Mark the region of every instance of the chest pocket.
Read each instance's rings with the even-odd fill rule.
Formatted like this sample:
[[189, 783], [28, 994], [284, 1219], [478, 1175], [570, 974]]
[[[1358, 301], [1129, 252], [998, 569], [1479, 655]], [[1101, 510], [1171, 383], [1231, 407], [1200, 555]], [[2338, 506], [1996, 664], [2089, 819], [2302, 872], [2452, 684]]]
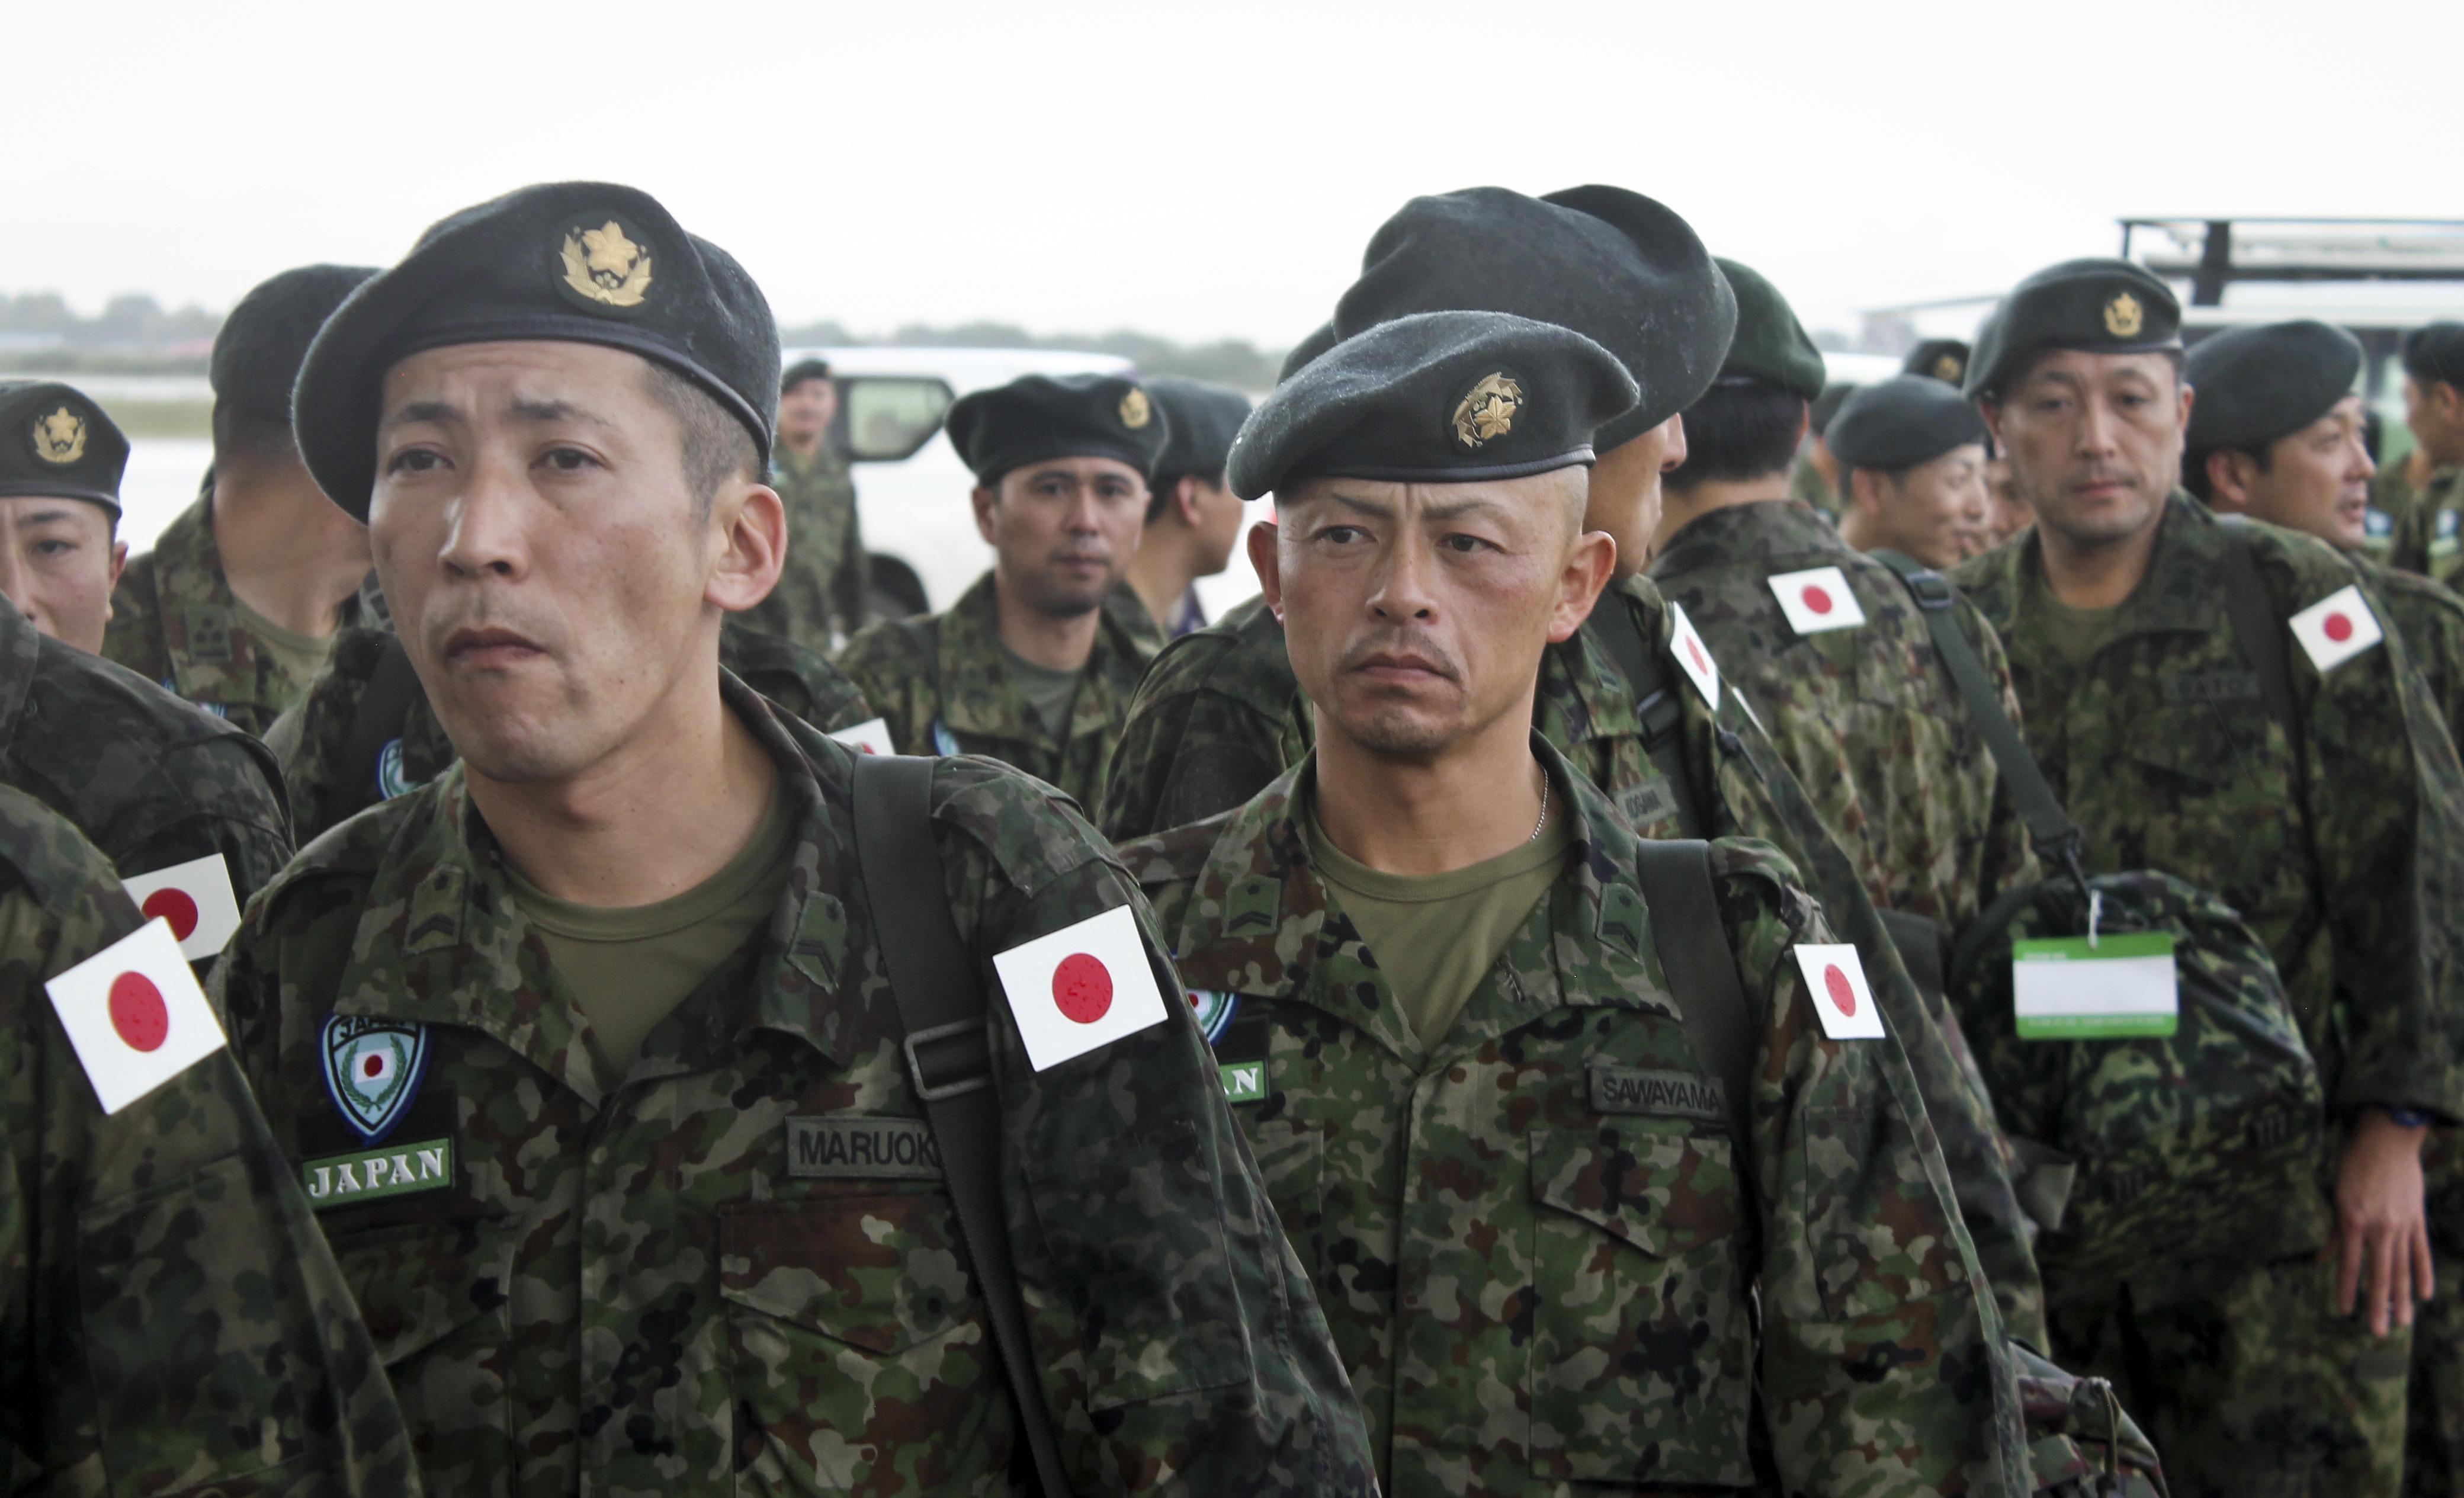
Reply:
[[[890, 1478], [884, 1463], [905, 1443], [865, 1440], [867, 1431], [936, 1431], [935, 1448], [998, 1470], [1008, 1447], [1008, 1416], [996, 1355], [962, 1254], [953, 1203], [938, 1190], [812, 1196], [786, 1202], [742, 1203], [719, 1211], [720, 1293], [727, 1312], [737, 1474], [743, 1492], [854, 1488]], [[982, 1473], [940, 1466], [932, 1484], [966, 1491]]]
[[357, 1226], [331, 1212], [319, 1220], [424, 1455], [462, 1438], [510, 1439], [503, 1352], [511, 1342], [510, 1294], [518, 1224], [504, 1215], [465, 1215]]
[[1529, 1135], [1536, 1310], [1529, 1373], [1532, 1462], [1536, 1474], [1556, 1481], [1745, 1486], [1752, 1481], [1748, 1450], [1751, 1354], [1747, 1278], [1737, 1245], [1743, 1201], [1729, 1142], [1662, 1124], [1616, 1119], [1590, 1128], [1539, 1130]]
[[[2217, 892], [2254, 923], [2297, 915], [2303, 910], [2309, 864], [2300, 840], [2290, 747], [2254, 689], [2250, 695], [2166, 702], [2131, 725], [2124, 752], [2135, 785], [2119, 795], [2074, 796], [2074, 804], [2090, 804], [2117, 812], [2132, 807], [2125, 825], [2091, 828], [2091, 842], [2114, 851], [2113, 866], [2156, 868]], [[2249, 677], [2236, 668], [2183, 677], [2171, 684], [2174, 696], [2238, 692]], [[2074, 782], [2089, 766], [2073, 764]]]

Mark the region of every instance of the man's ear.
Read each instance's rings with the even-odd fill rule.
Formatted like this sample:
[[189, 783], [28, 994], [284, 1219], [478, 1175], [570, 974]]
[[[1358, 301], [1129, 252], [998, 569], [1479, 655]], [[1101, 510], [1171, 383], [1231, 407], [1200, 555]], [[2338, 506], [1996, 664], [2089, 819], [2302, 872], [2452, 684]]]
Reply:
[[108, 571], [109, 587], [115, 592], [128, 561], [130, 544], [125, 540], [115, 538], [110, 543], [111, 559]]
[[994, 513], [998, 500], [997, 489], [978, 484], [971, 492], [971, 503], [979, 537], [988, 544], [995, 544]]
[[1262, 593], [1269, 609], [1280, 623], [1284, 616], [1278, 546], [1279, 535], [1279, 519], [1272, 518], [1259, 521], [1248, 529], [1245, 540], [1248, 556], [1260, 582]]
[[2232, 450], [2216, 450], [2206, 454], [2204, 461], [2211, 500], [2214, 508], [2232, 513], [2245, 514], [2250, 512], [2257, 466], [2247, 453]]
[[1880, 523], [1884, 496], [1884, 477], [1879, 471], [1858, 467], [1848, 471], [1849, 490], [1849, 502], [1870, 521]]
[[1992, 437], [1992, 451], [2007, 456], [2010, 448], [2002, 432], [2002, 406], [1998, 401], [1985, 397], [1975, 403]]
[[[1615, 573], [1617, 548], [1613, 535], [1598, 530], [1580, 533], [1561, 577], [1561, 595], [1551, 618], [1548, 639], [1552, 646], [1571, 638], [1587, 620]], [[1613, 602], [1610, 606], [1622, 606]]]
[[776, 491], [765, 485], [737, 482], [729, 484], [714, 501], [712, 522], [716, 545], [712, 571], [705, 584], [705, 600], [727, 612], [740, 612], [759, 605], [775, 587], [782, 570], [788, 538], [783, 504]]

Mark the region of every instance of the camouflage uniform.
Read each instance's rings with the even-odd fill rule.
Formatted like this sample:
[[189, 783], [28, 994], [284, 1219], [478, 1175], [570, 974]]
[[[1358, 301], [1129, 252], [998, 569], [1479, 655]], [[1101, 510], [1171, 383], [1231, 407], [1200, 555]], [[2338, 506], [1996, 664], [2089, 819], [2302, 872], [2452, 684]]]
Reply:
[[[1740, 1158], [1665, 982], [1635, 870], [1637, 839], [1599, 791], [1536, 740], [1578, 848], [1436, 1046], [1422, 1048], [1375, 959], [1309, 863], [1299, 811], [1313, 757], [1234, 813], [1123, 848], [1194, 990], [1228, 1026], [1218, 1046], [1227, 1067], [1264, 1067], [1237, 1113], [1331, 1323], [1366, 1415], [1386, 1492], [1418, 1495], [1728, 1491], [1750, 1484], [1754, 1388], [1789, 1493], [1991, 1491], [2007, 1455], [1994, 1389], [2008, 1377], [1991, 1315], [1965, 1259], [1946, 1177], [1894, 1047], [1824, 1038], [1791, 945], [1833, 939], [1783, 859], [1760, 844], [1722, 842], [1713, 852], [1724, 917], [1757, 1025], [1750, 1144]], [[1602, 1079], [1660, 1084], [1603, 1103]]]
[[[434, 780], [459, 758], [423, 693], [415, 690], [395, 736], [380, 751], [373, 776], [345, 763], [357, 709], [391, 638], [390, 631], [355, 628], [341, 633], [328, 665], [303, 698], [269, 728], [265, 741], [278, 760], [293, 800], [297, 841], [304, 846], [352, 814]], [[747, 628], [729, 619], [721, 633], [720, 664], [778, 707], [828, 733], [853, 727], [874, 716], [851, 682], [825, 659], [786, 639]]]
[[32, 796], [67, 819], [110, 858], [123, 877], [146, 873], [211, 854], [224, 857], [236, 896], [243, 902], [287, 863], [293, 848], [279, 774], [271, 755], [256, 740], [112, 664], [40, 634], [13, 608], [0, 608], [0, 781]]
[[2425, 575], [2452, 587], [2464, 571], [2464, 466], [2449, 465], [2433, 470], [2428, 486], [2414, 495], [2409, 511], [2399, 521], [2388, 562], [2398, 568]]
[[[239, 620], [235, 599], [225, 576], [212, 530], [210, 478], [197, 499], [164, 530], [152, 551], [130, 562], [116, 588], [102, 653], [111, 660], [229, 720], [249, 734], [262, 736], [277, 716], [299, 699], [310, 683], [291, 678], [269, 650], [262, 650]], [[365, 605], [356, 596], [341, 605], [341, 625], [360, 624]]]
[[781, 445], [775, 450], [771, 484], [784, 503], [789, 543], [779, 584], [762, 602], [739, 617], [746, 627], [786, 639], [813, 651], [827, 654], [840, 637], [850, 636], [865, 625], [869, 581], [853, 482], [847, 462], [825, 442], [808, 460]]
[[1121, 734], [1096, 822], [1108, 837], [1121, 841], [1195, 823], [1243, 804], [1304, 756], [1311, 740], [1311, 708], [1291, 672], [1281, 625], [1261, 596], [1228, 609], [1220, 621], [1176, 639], [1157, 656], [1138, 688]]
[[2365, 515], [2365, 536], [2359, 550], [2369, 559], [2383, 563], [2390, 562], [2407, 520], [2421, 497], [2405, 477], [2400, 463], [2382, 467], [2369, 485], [2369, 503]]
[[1808, 455], [1798, 460], [1791, 475], [1790, 497], [1806, 505], [1826, 516], [1837, 516], [1840, 507], [1840, 498], [1833, 484], [1827, 479]]
[[333, 1259], [270, 1139], [229, 1050], [218, 1049], [115, 1115], [104, 1115], [42, 985], [137, 928], [141, 919], [101, 856], [66, 823], [21, 793], [0, 787], [0, 1492], [88, 1495], [149, 1493], [368, 1494], [375, 1498], [418, 1491], [401, 1414]]
[[[2031, 533], [1957, 569], [1954, 578], [2004, 637], [2030, 742], [2049, 781], [2083, 831], [2091, 869], [2157, 868], [2217, 892], [2268, 942], [2338, 1115], [2375, 1104], [2426, 1110], [2452, 1119], [2464, 1105], [2456, 1061], [2463, 1008], [2452, 979], [2463, 840], [2456, 759], [2398, 636], [2321, 676], [2287, 639], [2304, 741], [2297, 752], [2272, 715], [2219, 601], [2226, 529], [2188, 494], [2173, 495], [2145, 576], [2089, 665], [2074, 666], [2021, 620], [2021, 600], [2042, 571], [2037, 539]], [[2238, 1274], [2189, 1265], [2131, 1282], [2119, 1303], [2070, 1306], [2055, 1318], [2057, 1351], [2071, 1366], [2116, 1374], [2164, 1450], [2178, 1492], [2393, 1492], [2402, 1443], [2407, 1336], [2371, 1339], [2365, 1323], [2329, 1311], [2330, 1265], [2315, 1257], [2330, 1235], [2332, 1178], [2342, 1150], [2330, 1142], [2317, 1197], [2288, 1204], [2274, 1260]], [[2352, 565], [2314, 540], [2255, 523], [2247, 532], [2279, 619], [2354, 582]]]
[[1049, 782], [1087, 807], [1097, 804], [1133, 696], [1160, 639], [1141, 606], [1133, 618], [1115, 601], [1108, 600], [1072, 709], [1067, 734], [1057, 739], [1045, 732], [1004, 670], [999, 637], [994, 576], [987, 572], [945, 613], [870, 626], [847, 644], [836, 662], [885, 719], [894, 747], [903, 754], [981, 755], [1001, 760]]
[[[1935, 650], [1908, 590], [1889, 568], [1848, 546], [1825, 519], [1791, 500], [1715, 509], [1691, 522], [1656, 555], [1648, 573], [1663, 594], [1681, 604], [1736, 687], [1763, 711], [1778, 750], [1854, 864], [1877, 906], [1925, 917], [1955, 933], [2001, 892], [2037, 878], [2035, 859], [1990, 753]], [[1840, 568], [1865, 625], [1798, 636], [1768, 582], [1771, 576], [1825, 566]], [[2017, 716], [1999, 641], [1971, 606], [1961, 603], [1962, 625]]]
[[[282, 1149], [299, 1169], [399, 1391], [429, 1486], [455, 1494], [855, 1490], [874, 1494], [1006, 1493], [1016, 1422], [936, 1166], [912, 1154], [925, 1126], [852, 850], [851, 752], [723, 678], [723, 697], [772, 756], [800, 825], [787, 890], [770, 926], [655, 1028], [624, 1076], [599, 1071], [579, 1009], [519, 906], [458, 769], [329, 833], [259, 899], [217, 973], [238, 1050]], [[1226, 1111], [1205, 1043], [1167, 965], [1155, 958], [1169, 1020], [1040, 1073], [1031, 1068], [1006, 1002], [990, 1003], [993, 1075], [1010, 1145], [1001, 1183], [1037, 1366], [1074, 1485], [1088, 1494], [1170, 1484], [1196, 1492], [1369, 1492], [1365, 1439], [1329, 1336]], [[933, 819], [957, 923], [993, 994], [992, 955], [1127, 903], [1155, 948], [1146, 909], [1103, 844], [1044, 788], [989, 762], [940, 765]], [[327, 1096], [321, 1037], [336, 1015], [418, 1026], [429, 1051], [423, 1087], [380, 1155], [408, 1159], [413, 1191], [337, 1200], [360, 1149]], [[862, 1135], [836, 1161], [793, 1143]]]

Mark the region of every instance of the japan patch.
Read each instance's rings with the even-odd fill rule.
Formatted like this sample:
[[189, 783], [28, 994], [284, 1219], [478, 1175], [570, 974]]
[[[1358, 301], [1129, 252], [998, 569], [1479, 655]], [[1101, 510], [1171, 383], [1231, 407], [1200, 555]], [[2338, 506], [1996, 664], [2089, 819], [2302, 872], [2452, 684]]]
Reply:
[[2321, 674], [2381, 644], [2385, 635], [2357, 584], [2349, 584], [2291, 617], [2289, 627]]
[[1794, 631], [1801, 636], [1863, 626], [1867, 621], [1840, 568], [1834, 565], [1771, 576], [1767, 581]]
[[831, 734], [829, 738], [863, 754], [891, 757], [895, 751], [884, 718], [877, 716], [853, 726]]
[[431, 1051], [426, 1024], [337, 1013], [327, 1019], [320, 1039], [327, 1093], [348, 1126], [370, 1147], [382, 1143], [400, 1122], [418, 1093]]
[[1800, 944], [1793, 948], [1826, 1036], [1834, 1040], [1883, 1038], [1883, 1025], [1855, 947], [1850, 944]]
[[121, 883], [146, 918], [165, 921], [183, 955], [192, 961], [209, 960], [218, 955], [240, 925], [240, 911], [223, 856], [213, 854], [142, 875], [125, 878]]
[[225, 1045], [225, 1035], [166, 921], [158, 918], [47, 982], [46, 989], [105, 1113], [116, 1113]]
[[995, 956], [994, 964], [1034, 1069], [1041, 1071], [1164, 1021], [1169, 1013], [1153, 975], [1134, 915], [1123, 905]]
[[1670, 649], [1682, 670], [1697, 688], [1708, 705], [1716, 711], [1720, 696], [1720, 676], [1715, 661], [1681, 606], [1672, 599], [1668, 605], [1674, 627]]

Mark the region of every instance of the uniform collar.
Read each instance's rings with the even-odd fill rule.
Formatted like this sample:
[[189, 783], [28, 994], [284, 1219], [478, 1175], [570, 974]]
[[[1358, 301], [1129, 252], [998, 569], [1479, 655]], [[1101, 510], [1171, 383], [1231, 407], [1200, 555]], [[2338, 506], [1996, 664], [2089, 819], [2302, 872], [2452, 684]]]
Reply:
[[[1544, 652], [1535, 714], [1535, 729], [1553, 744], [1578, 745], [1599, 739], [1640, 738], [1643, 732], [1633, 692], [1591, 628], [1586, 628]], [[1611, 585], [1603, 592], [1593, 612], [1622, 606], [1632, 613], [1644, 640], [1656, 649], [1664, 646], [1670, 627], [1663, 597], [1653, 581], [1639, 574]]]
[[[1110, 606], [1100, 609], [1096, 636], [1075, 695], [1067, 734], [1057, 745], [1035, 717], [1004, 667], [999, 631], [995, 575], [988, 570], [939, 620], [935, 676], [940, 684], [940, 719], [951, 731], [1059, 749], [1086, 735], [1115, 735], [1142, 670], [1155, 652], [1144, 636]], [[993, 689], [981, 694], [952, 690], [954, 683], [983, 681]]]
[[[2203, 504], [2178, 488], [2167, 498], [2145, 576], [2118, 608], [2101, 651], [2132, 637], [2167, 633], [2213, 634], [2230, 628], [2218, 601], [2220, 554], [2227, 536], [2222, 522]], [[1991, 620], [2026, 653], [2033, 636], [2012, 628], [2030, 590], [2045, 586], [2040, 536], [2033, 527], [2006, 550], [1992, 587], [1977, 600]]]
[[[222, 569], [212, 526], [213, 480], [209, 473], [194, 501], [172, 519], [157, 539], [151, 554], [158, 607], [164, 612], [202, 606], [231, 611], [234, 601]], [[167, 664], [171, 680], [164, 684], [176, 694], [199, 701], [228, 702], [253, 698], [255, 673], [248, 655], [252, 646], [234, 618], [228, 622], [233, 649], [228, 659], [208, 661], [187, 652], [172, 652]]]
[[1751, 558], [1812, 552], [1842, 555], [1850, 550], [1832, 525], [1805, 502], [1786, 497], [1721, 507], [1705, 513], [1686, 524], [1650, 563], [1649, 572], [1656, 578], [1686, 574], [1740, 556]]

